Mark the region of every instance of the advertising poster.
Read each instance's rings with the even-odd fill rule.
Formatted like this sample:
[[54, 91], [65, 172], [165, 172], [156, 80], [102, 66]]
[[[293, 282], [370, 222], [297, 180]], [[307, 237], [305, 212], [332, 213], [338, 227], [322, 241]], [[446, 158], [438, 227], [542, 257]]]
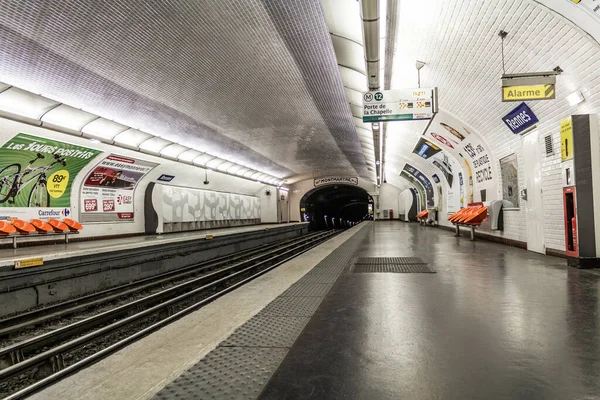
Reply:
[[418, 155], [425, 159], [429, 159], [440, 151], [442, 150], [430, 141], [425, 139], [426, 138], [421, 138], [412, 152]]
[[430, 180], [422, 173], [420, 171], [409, 164], [406, 164], [403, 169], [403, 173], [407, 174], [415, 178], [419, 181], [424, 188], [426, 193], [427, 201], [427, 207], [434, 207], [435, 205], [433, 185], [432, 185]]
[[0, 149], [0, 219], [15, 217], [26, 220], [34, 218], [62, 218], [71, 216], [71, 196], [72, 182], [80, 171], [94, 158], [102, 152], [97, 150], [22, 133], [19, 133], [3, 145]]
[[109, 222], [127, 220], [134, 220], [134, 190], [140, 180], [158, 164], [111, 154], [99, 163], [88, 175], [83, 183], [81, 193], [81, 221], [86, 222]]
[[459, 121], [446, 113], [440, 112], [427, 131], [425, 136], [435, 143], [440, 145], [451, 157], [460, 162], [464, 167], [467, 192], [465, 195], [469, 203], [476, 201], [481, 201], [480, 194], [483, 189], [489, 194], [494, 194], [494, 198], [487, 197], [488, 201], [493, 200], [497, 197], [498, 171], [485, 144], [479, 135], [473, 133]]

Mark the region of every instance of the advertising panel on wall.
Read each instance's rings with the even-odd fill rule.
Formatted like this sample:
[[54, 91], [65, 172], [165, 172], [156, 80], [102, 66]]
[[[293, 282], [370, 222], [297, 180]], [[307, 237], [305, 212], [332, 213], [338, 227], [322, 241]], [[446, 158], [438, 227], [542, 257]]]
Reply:
[[71, 195], [72, 183], [77, 175], [100, 151], [59, 141], [39, 137], [23, 133], [19, 133], [3, 145], [0, 149], [0, 218], [5, 219], [11, 217], [15, 217], [27, 220], [34, 218], [63, 218], [71, 215]]
[[427, 199], [426, 198], [427, 203], [427, 207], [435, 207], [435, 200], [433, 186], [428, 178], [420, 171], [409, 164], [406, 164], [403, 169], [403, 172], [412, 176], [421, 183], [425, 190]]
[[111, 154], [99, 163], [88, 175], [82, 184], [81, 193], [81, 222], [109, 222], [129, 220], [134, 220], [134, 196], [135, 188], [140, 180], [158, 164]]
[[[421, 138], [417, 144], [413, 152], [430, 161], [442, 172], [448, 184], [447, 187], [447, 204], [447, 212], [456, 212], [461, 205], [458, 197], [453, 187], [455, 180], [454, 175], [459, 169], [452, 157], [448, 157], [440, 148], [428, 140]], [[436, 180], [437, 174], [432, 177]], [[436, 183], [439, 183], [439, 178], [438, 176]]]
[[466, 202], [471, 203], [477, 201], [482, 201], [481, 194], [486, 193], [486, 201], [498, 200], [498, 175], [496, 165], [492, 162], [491, 153], [480, 136], [474, 133], [458, 120], [444, 112], [439, 112], [427, 131], [425, 136], [441, 146], [453, 158], [464, 164], [466, 192]]
[[413, 153], [417, 154], [423, 158], [428, 159], [438, 153], [441, 149], [430, 141], [422, 137], [418, 142], [413, 151]]

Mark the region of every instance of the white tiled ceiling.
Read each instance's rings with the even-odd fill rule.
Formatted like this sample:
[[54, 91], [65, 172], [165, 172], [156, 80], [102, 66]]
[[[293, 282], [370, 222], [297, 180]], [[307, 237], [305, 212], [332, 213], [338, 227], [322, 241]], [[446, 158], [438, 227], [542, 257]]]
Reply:
[[150, 0], [110, 1], [75, 0], [23, 1], [0, 0], [0, 80], [155, 135], [279, 177], [330, 173], [334, 174], [367, 175], [366, 164], [346, 100], [332, 45], [319, 2], [315, 0], [284, 2], [274, 0], [168, 1]]
[[[216, 158], [241, 164], [253, 170], [281, 177], [306, 177], [325, 174], [356, 174], [374, 180], [375, 162], [371, 125], [361, 123], [360, 93], [366, 89], [359, 3], [355, 0], [227, 0], [168, 1], [151, 0], [109, 1], [71, 0], [23, 1], [0, 0], [0, 80], [133, 127], [132, 131], [146, 131], [165, 139], [164, 148], [176, 142], [197, 149], [189, 157], [202, 164]], [[422, 71], [422, 86], [439, 86], [440, 108], [458, 118], [484, 138], [496, 160], [520, 148], [519, 138], [508, 133], [500, 118], [516, 105], [500, 102], [500, 78], [502, 71], [498, 30], [510, 32], [506, 42], [506, 72], [549, 71], [559, 64], [565, 72], [558, 79], [556, 100], [529, 104], [541, 121], [554, 123], [570, 112], [600, 112], [600, 56], [598, 43], [568, 21], [532, 0], [399, 0], [398, 24], [391, 88], [415, 87], [417, 83], [416, 59], [428, 63]], [[389, 181], [409, 162], [429, 175], [436, 172], [429, 163], [411, 153], [426, 122], [396, 122], [387, 124], [386, 175]], [[564, 97], [576, 90], [581, 90], [587, 101], [577, 108], [569, 107]]]
[[[501, 118], [518, 104], [502, 103], [500, 97], [502, 68], [500, 30], [509, 32], [505, 47], [507, 73], [548, 71], [559, 65], [565, 72], [557, 80], [557, 101], [531, 102], [530, 106], [543, 123], [567, 115], [570, 109], [564, 97], [581, 88], [588, 101], [582, 105], [586, 112], [599, 112], [600, 55], [598, 43], [565, 19], [533, 1], [511, 0], [480, 1], [476, 0], [401, 0], [400, 5], [398, 31], [391, 88], [417, 87], [416, 59], [428, 63], [421, 71], [421, 82], [423, 87], [439, 86], [440, 108], [461, 120], [483, 137], [497, 160], [520, 147], [520, 138], [509, 133]], [[424, 128], [425, 123], [396, 122], [387, 124], [387, 136], [386, 169], [399, 171], [408, 160], [425, 173], [430, 163], [421, 163], [422, 159], [411, 153]]]
[[360, 6], [358, 1], [352, 0], [321, 0], [326, 23], [329, 29], [332, 43], [334, 48], [341, 77], [345, 88], [346, 98], [355, 121], [357, 136], [361, 144], [367, 168], [370, 172], [369, 177], [374, 184], [376, 182], [375, 149], [371, 124], [362, 124], [362, 93], [368, 91], [362, 32], [362, 21], [360, 17]]

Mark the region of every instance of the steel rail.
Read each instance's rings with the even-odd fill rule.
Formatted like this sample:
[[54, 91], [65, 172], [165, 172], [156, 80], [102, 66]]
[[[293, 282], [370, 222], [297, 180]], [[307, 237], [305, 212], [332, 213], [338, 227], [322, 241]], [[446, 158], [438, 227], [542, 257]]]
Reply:
[[[305, 240], [285, 247], [285, 251], [275, 254], [279, 250], [270, 250], [264, 254], [195, 279], [105, 312], [5, 348], [0, 351], [2, 355], [19, 354], [12, 359], [23, 359], [27, 350], [31, 351], [54, 344], [72, 336], [76, 335], [113, 320], [136, 310], [155, 304], [150, 308], [141, 311], [50, 349], [0, 370], [0, 381], [5, 380], [21, 372], [35, 367], [44, 363], [53, 357], [80, 346], [123, 327], [164, 310], [174, 305], [226, 282], [226, 281], [271, 262], [277, 263], [295, 253], [305, 251], [335, 234], [331, 233], [327, 236]], [[203, 283], [203, 286], [194, 289], [190, 287]], [[181, 295], [182, 289], [191, 289]]]
[[192, 305], [141, 330], [69, 366], [8, 396], [3, 400], [14, 400], [23, 398], [37, 392], [66, 377], [114, 353], [124, 347], [140, 339], [170, 323], [175, 321], [209, 303], [225, 294], [238, 288], [290, 260], [318, 245], [329, 237], [329, 235], [311, 246], [252, 275], [208, 297], [197, 302]]
[[[260, 252], [270, 248], [278, 248], [297, 241], [298, 237], [255, 247], [228, 255], [215, 258], [143, 279], [63, 302], [6, 318], [1, 320], [0, 337], [23, 330], [25, 328], [37, 325], [104, 303], [111, 301], [122, 296], [131, 294], [154, 287], [173, 280], [200, 273], [207, 270], [218, 268], [224, 265]], [[326, 235], [326, 233], [321, 232], [313, 234], [305, 235], [301, 238], [316, 237]]]

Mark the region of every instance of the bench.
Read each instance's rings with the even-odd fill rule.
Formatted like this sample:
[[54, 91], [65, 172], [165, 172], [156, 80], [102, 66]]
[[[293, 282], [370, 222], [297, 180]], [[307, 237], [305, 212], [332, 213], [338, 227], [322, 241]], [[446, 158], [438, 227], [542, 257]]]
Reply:
[[471, 203], [466, 208], [462, 208], [447, 218], [451, 222], [456, 226], [456, 236], [460, 236], [460, 228], [461, 226], [470, 228], [471, 240], [475, 241], [475, 229], [479, 227], [488, 216], [488, 207], [481, 203]]
[[61, 221], [54, 219], [45, 220], [33, 219], [28, 222], [17, 218], [11, 218], [7, 220], [0, 220], [0, 239], [11, 239], [13, 243], [13, 248], [17, 249], [17, 239], [28, 237], [40, 237], [47, 238], [53, 236], [64, 236], [65, 243], [69, 243], [69, 235], [78, 234], [83, 228], [81, 224], [74, 220], [67, 218]]
[[420, 224], [427, 225], [436, 225], [438, 220], [438, 213], [437, 208], [427, 208], [417, 214], [417, 218]]

